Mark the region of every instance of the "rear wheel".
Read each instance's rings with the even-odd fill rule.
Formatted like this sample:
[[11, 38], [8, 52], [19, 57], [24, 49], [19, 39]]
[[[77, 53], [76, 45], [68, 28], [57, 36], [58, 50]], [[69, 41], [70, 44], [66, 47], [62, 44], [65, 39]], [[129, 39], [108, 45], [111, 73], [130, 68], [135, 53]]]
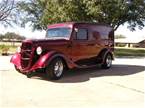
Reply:
[[49, 62], [51, 63], [47, 66], [45, 71], [46, 71], [48, 78], [53, 80], [57, 80], [61, 78], [64, 72], [64, 63], [62, 59], [61, 58], [57, 58], [53, 60], [51, 61], [53, 62]]
[[105, 58], [104, 63], [100, 66], [104, 69], [109, 69], [112, 65], [112, 58], [111, 54], [108, 53]]

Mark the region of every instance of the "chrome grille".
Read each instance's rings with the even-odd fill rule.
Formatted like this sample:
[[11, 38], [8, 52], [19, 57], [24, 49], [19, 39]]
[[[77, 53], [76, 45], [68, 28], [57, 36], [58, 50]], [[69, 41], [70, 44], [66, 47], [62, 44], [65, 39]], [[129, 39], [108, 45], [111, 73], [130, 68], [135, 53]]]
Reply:
[[31, 50], [32, 48], [32, 44], [27, 42], [26, 42], [22, 44], [21, 49], [26, 50]]
[[32, 44], [30, 43], [26, 42], [22, 44], [21, 49], [21, 64], [22, 68], [26, 68], [29, 67], [30, 63], [31, 63], [32, 51]]

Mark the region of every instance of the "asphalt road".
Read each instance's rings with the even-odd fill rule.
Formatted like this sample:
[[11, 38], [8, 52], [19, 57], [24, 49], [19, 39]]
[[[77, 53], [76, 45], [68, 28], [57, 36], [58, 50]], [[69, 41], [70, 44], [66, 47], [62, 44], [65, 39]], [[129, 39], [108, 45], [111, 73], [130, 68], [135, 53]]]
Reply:
[[66, 107], [67, 108], [71, 107], [86, 108], [143, 108], [144, 104], [144, 82], [145, 62], [145, 58], [117, 58], [113, 63], [113, 67], [108, 70], [102, 70], [98, 68], [92, 69], [72, 70], [66, 73], [63, 78], [57, 81], [51, 81], [46, 79], [44, 74], [37, 74], [31, 78], [27, 78], [26, 76], [15, 71], [13, 65], [9, 63], [10, 57], [11, 56], [5, 57], [0, 56], [0, 108], [12, 108], [18, 107], [18, 108], [22, 107], [31, 108], [31, 107], [36, 108], [46, 108], [44, 107], [51, 108], [58, 107], [62, 108]]

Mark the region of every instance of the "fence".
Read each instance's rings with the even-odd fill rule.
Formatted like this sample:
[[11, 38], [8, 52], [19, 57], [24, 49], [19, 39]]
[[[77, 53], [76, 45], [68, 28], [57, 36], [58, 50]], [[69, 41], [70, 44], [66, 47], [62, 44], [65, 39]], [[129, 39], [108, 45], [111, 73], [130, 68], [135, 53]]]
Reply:
[[20, 46], [22, 41], [18, 40], [0, 40], [0, 45], [4, 45], [15, 46]]

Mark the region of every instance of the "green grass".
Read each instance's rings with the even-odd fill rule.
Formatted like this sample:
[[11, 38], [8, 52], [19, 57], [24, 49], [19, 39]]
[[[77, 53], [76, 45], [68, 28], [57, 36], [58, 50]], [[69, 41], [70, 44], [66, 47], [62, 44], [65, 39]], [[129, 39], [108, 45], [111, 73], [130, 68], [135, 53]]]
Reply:
[[139, 56], [144, 57], [145, 57], [145, 49], [143, 48], [115, 48], [115, 56], [119, 57], [128, 56], [132, 56], [141, 57]]
[[17, 46], [5, 45], [0, 45], [0, 55], [7, 50], [9, 54], [10, 53], [15, 53], [17, 49]]

